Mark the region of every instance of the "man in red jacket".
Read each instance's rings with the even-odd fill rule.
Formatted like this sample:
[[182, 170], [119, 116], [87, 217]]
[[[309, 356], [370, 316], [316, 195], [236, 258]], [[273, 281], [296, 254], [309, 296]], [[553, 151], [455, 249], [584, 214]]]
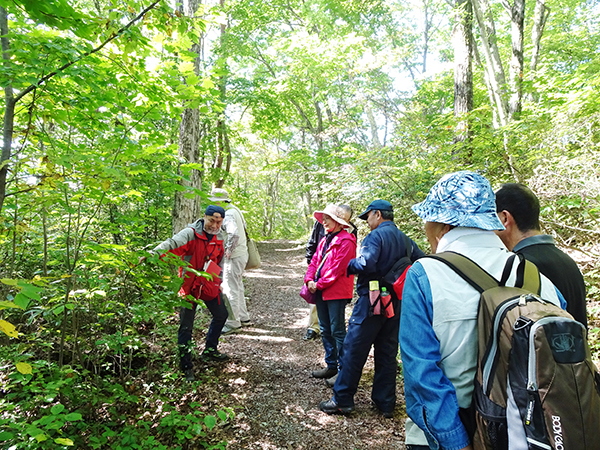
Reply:
[[[209, 271], [208, 266], [210, 261], [220, 265], [224, 254], [223, 238], [218, 236], [225, 214], [224, 209], [219, 206], [211, 205], [206, 208], [203, 218], [198, 220], [175, 235], [158, 245], [152, 252], [164, 254], [169, 253], [179, 256], [192, 268], [198, 271]], [[185, 279], [178, 295], [189, 298], [190, 294], [195, 300], [200, 299], [204, 302], [213, 317], [206, 336], [206, 344], [200, 359], [206, 361], [224, 361], [228, 359], [227, 355], [219, 352], [217, 348], [221, 332], [228, 316], [226, 307], [220, 296], [220, 286], [221, 280], [216, 276], [211, 280], [180, 268], [179, 276]], [[191, 356], [191, 342], [193, 325], [198, 302], [192, 301], [190, 307], [181, 307], [180, 312], [180, 325], [178, 333], [178, 344], [180, 352], [180, 365], [187, 381], [195, 381]]]

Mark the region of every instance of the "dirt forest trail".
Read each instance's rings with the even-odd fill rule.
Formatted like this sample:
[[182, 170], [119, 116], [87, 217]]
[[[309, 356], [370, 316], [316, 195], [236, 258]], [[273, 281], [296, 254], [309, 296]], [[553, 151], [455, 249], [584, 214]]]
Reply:
[[[221, 351], [231, 355], [231, 360], [210, 371], [218, 379], [220, 399], [213, 398], [215, 403], [234, 408], [235, 416], [230, 427], [223, 429], [221, 438], [228, 441], [227, 449], [305, 449], [309, 450], [358, 449], [404, 449], [404, 423], [406, 416], [403, 404], [402, 382], [399, 375], [397, 391], [398, 403], [393, 419], [385, 419], [371, 408], [370, 392], [373, 373], [373, 358], [369, 357], [355, 400], [356, 410], [350, 417], [330, 416], [318, 410], [318, 403], [331, 397], [332, 392], [323, 381], [310, 377], [310, 371], [324, 367], [322, 344], [320, 340], [306, 341], [302, 339], [306, 329], [308, 306], [298, 295], [306, 268], [303, 243], [288, 241], [269, 241], [258, 244], [263, 266], [245, 273], [244, 280], [248, 301], [248, 309], [254, 326], [243, 328], [240, 332], [222, 337]], [[350, 305], [347, 310], [347, 318], [352, 310]]]

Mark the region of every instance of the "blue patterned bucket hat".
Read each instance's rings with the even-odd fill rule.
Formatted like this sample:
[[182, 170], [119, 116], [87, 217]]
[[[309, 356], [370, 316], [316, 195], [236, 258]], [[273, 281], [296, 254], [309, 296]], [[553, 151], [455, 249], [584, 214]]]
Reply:
[[432, 188], [424, 201], [412, 206], [412, 210], [426, 222], [436, 222], [463, 227], [472, 227], [487, 230], [505, 230], [496, 213], [495, 195], [488, 180], [476, 173], [469, 171], [460, 171], [443, 176]]

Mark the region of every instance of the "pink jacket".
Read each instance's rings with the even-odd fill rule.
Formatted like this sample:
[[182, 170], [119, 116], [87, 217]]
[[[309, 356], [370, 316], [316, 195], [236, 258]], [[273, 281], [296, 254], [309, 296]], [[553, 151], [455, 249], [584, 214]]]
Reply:
[[[347, 276], [346, 271], [349, 261], [356, 257], [356, 251], [357, 245], [355, 236], [349, 233], [345, 230], [341, 230], [333, 239], [327, 251], [326, 259], [321, 270], [321, 275], [317, 283], [317, 289], [322, 291], [323, 301], [330, 300], [351, 299], [353, 295], [354, 281], [354, 275]], [[326, 241], [327, 235], [320, 242], [308, 268], [304, 280], [305, 284], [313, 280], [319, 266], [322, 260], [322, 251]]]

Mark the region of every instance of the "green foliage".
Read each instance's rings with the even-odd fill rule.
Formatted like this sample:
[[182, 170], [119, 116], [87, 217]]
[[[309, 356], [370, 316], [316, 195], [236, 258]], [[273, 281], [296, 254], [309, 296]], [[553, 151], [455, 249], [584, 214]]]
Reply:
[[[234, 202], [243, 209], [253, 238], [301, 238], [312, 228], [312, 213], [329, 203], [347, 203], [360, 212], [373, 198], [386, 198], [395, 205], [396, 223], [427, 250], [421, 222], [410, 209], [444, 173], [462, 169], [478, 170], [496, 185], [517, 179], [530, 185], [541, 199], [543, 229], [582, 260], [591, 302], [600, 300], [598, 254], [600, 187], [598, 183], [600, 128], [598, 11], [593, 3], [565, 2], [547, 20], [538, 71], [525, 79], [522, 117], [502, 130], [496, 126], [482, 67], [474, 67], [474, 109], [468, 116], [474, 137], [463, 145], [454, 143], [457, 121], [453, 114], [454, 78], [449, 67], [432, 75], [424, 69], [452, 59], [448, 5], [442, 2], [424, 2], [420, 11], [406, 1], [237, 1], [210, 12], [229, 25], [218, 41], [204, 40], [207, 56], [196, 74], [192, 47], [217, 24], [185, 17], [165, 2], [88, 2], [0, 0], [8, 15], [10, 56], [0, 67], [0, 85], [20, 96], [14, 116], [14, 132], [8, 166], [7, 194], [0, 215], [0, 327], [1, 443], [24, 448], [86, 447], [93, 448], [181, 448], [187, 441], [206, 448], [225, 448], [210, 435], [232, 417], [231, 411], [212, 411], [193, 404], [179, 409], [174, 402], [185, 392], [176, 382], [173, 345], [157, 349], [155, 340], [174, 336], [173, 311], [183, 303], [176, 295], [182, 281], [174, 275], [181, 261], [152, 257], [143, 265], [137, 265], [138, 257], [172, 234], [170, 216], [175, 194], [185, 190], [179, 183], [194, 170], [202, 171], [205, 191], [223, 177]], [[198, 163], [183, 165], [178, 156], [179, 118], [184, 107], [199, 107], [201, 133]], [[219, 141], [215, 125], [225, 114], [233, 167], [229, 171], [213, 167]], [[510, 53], [507, 21], [498, 20], [498, 38], [503, 56]], [[596, 355], [600, 355], [597, 311], [592, 306], [590, 336]], [[153, 375], [153, 380], [138, 380], [142, 365]], [[493, 4], [494, 15], [505, 17], [500, 4]], [[161, 414], [144, 415], [162, 403]]]
[[[13, 370], [6, 371], [1, 383], [6, 398], [0, 403], [0, 429], [0, 443], [13, 445], [15, 449], [35, 449], [56, 448], [56, 444], [78, 448], [164, 449], [169, 448], [181, 448], [192, 443], [210, 449], [226, 448], [224, 444], [214, 440], [212, 434], [216, 427], [221, 427], [234, 417], [230, 409], [216, 411], [214, 415], [205, 413], [202, 405], [192, 402], [184, 407], [190, 412], [182, 412], [179, 399], [186, 394], [186, 388], [174, 385], [173, 375], [168, 367], [158, 366], [159, 370], [166, 370], [169, 376], [149, 384], [135, 378], [118, 383], [97, 377], [86, 371], [65, 366], [61, 369], [44, 361], [33, 361], [33, 374], [25, 375]], [[2, 358], [11, 351], [4, 348]]]

